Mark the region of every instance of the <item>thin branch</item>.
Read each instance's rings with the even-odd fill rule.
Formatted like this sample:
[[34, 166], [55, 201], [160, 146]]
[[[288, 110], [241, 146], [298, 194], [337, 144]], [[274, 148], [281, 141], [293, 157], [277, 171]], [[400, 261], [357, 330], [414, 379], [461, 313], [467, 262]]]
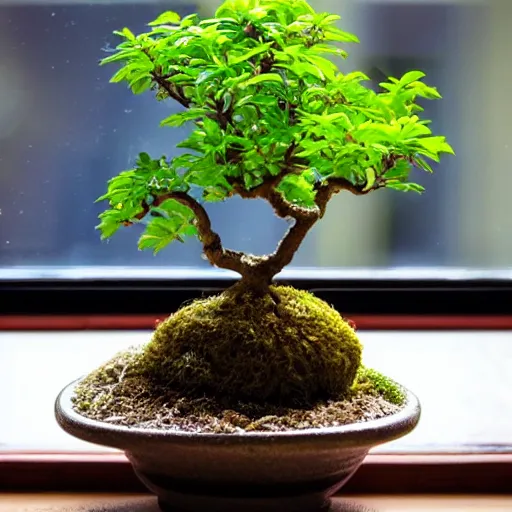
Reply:
[[370, 192], [373, 188], [366, 191], [363, 186], [357, 186], [343, 178], [332, 178], [324, 185], [319, 184], [315, 187], [316, 191], [315, 202], [318, 208], [314, 209], [307, 209], [308, 215], [299, 215], [295, 217], [295, 223], [288, 231], [279, 244], [275, 252], [269, 256], [266, 261], [262, 262], [260, 266], [263, 273], [272, 277], [278, 273], [286, 266], [290, 264], [296, 252], [310, 230], [316, 222], [324, 216], [328, 202], [333, 195], [343, 190], [347, 190], [356, 195], [364, 195]]
[[345, 189], [355, 195], [365, 195], [374, 189], [364, 190], [364, 185], [358, 186], [353, 184], [348, 180], [344, 178], [329, 178], [325, 184], [319, 182], [315, 187], [316, 193], [315, 202], [320, 210], [320, 219], [325, 215], [327, 205], [332, 196]]
[[383, 157], [382, 162], [382, 168], [375, 181], [373, 186], [365, 190], [367, 184], [355, 185], [345, 178], [329, 178], [326, 184], [318, 183], [315, 188], [317, 190], [315, 202], [320, 209], [321, 217], [325, 214], [327, 204], [331, 197], [341, 191], [346, 190], [355, 195], [365, 195], [380, 188], [385, 187], [386, 179], [382, 177], [386, 172], [394, 167], [397, 161], [405, 159], [404, 157], [393, 155], [388, 155]]
[[284, 196], [278, 191], [272, 188], [267, 195], [266, 198], [269, 202], [278, 216], [282, 218], [286, 218], [291, 217], [295, 219], [299, 219], [318, 218], [319, 212], [317, 208], [310, 209], [312, 208], [303, 207], [293, 204], [286, 200]]
[[169, 96], [174, 99], [179, 103], [186, 108], [188, 108], [191, 102], [186, 98], [168, 82], [165, 77], [158, 74], [152, 71], [151, 75], [153, 79], [160, 87], [166, 91]]
[[143, 200], [142, 206], [143, 210], [135, 217], [139, 220], [146, 216], [150, 211], [152, 207], [156, 207], [160, 205], [165, 201], [169, 199], [173, 199], [186, 206], [192, 210], [195, 216], [195, 224], [199, 233], [200, 240], [203, 244], [203, 250], [206, 256], [212, 265], [222, 268], [234, 271], [242, 275], [246, 273], [248, 265], [254, 264], [250, 257], [241, 252], [224, 249], [220, 237], [216, 232], [212, 230], [210, 218], [203, 206], [187, 193], [183, 192], [170, 192], [155, 197], [151, 206]]
[[253, 189], [248, 190], [236, 181], [230, 179], [230, 183], [233, 187], [233, 192], [245, 199], [252, 199], [261, 198], [267, 200], [274, 210], [277, 216], [281, 218], [287, 218], [291, 217], [295, 219], [300, 218], [307, 218], [311, 216], [318, 216], [317, 209], [312, 209], [299, 206], [289, 202], [285, 198], [276, 188], [285, 175], [290, 174], [291, 173], [282, 173], [276, 177], [278, 179], [270, 179]]
[[291, 217], [296, 219], [301, 218], [308, 218], [319, 215], [316, 209], [304, 208], [289, 202], [285, 198], [277, 189], [277, 188], [282, 181], [287, 175], [300, 173], [302, 169], [298, 166], [293, 156], [296, 147], [296, 143], [292, 142], [285, 153], [283, 170], [278, 175], [265, 179], [265, 181], [252, 189], [248, 190], [237, 180], [233, 178], [227, 179], [233, 188], [233, 192], [243, 198], [248, 199], [262, 198], [268, 201], [273, 208], [276, 215], [282, 218], [286, 218]]
[[[182, 105], [183, 107], [188, 108], [191, 103], [175, 86], [166, 80], [173, 75], [163, 75], [153, 70], [150, 74], [155, 83], [157, 83], [162, 89], [166, 91], [168, 95]], [[155, 62], [149, 50], [147, 49], [143, 49], [144, 53], [151, 62], [155, 65]], [[161, 67], [158, 66], [155, 68], [161, 71]]]
[[305, 218], [297, 218], [293, 226], [288, 231], [279, 244], [275, 252], [270, 255], [259, 265], [263, 275], [267, 275], [270, 280], [285, 267], [290, 264], [295, 254], [310, 230], [319, 218], [318, 210], [311, 210], [317, 213]]

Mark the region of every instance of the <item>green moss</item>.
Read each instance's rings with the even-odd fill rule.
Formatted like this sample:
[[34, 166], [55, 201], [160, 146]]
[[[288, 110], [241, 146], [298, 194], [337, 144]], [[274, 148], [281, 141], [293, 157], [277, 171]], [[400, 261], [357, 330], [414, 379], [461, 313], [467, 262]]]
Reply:
[[386, 400], [391, 403], [397, 405], [403, 405], [405, 400], [405, 396], [401, 388], [393, 381], [376, 370], [361, 366], [358, 371], [352, 389], [355, 393], [362, 392], [368, 394], [379, 394]]
[[228, 293], [196, 301], [182, 308], [158, 325], [151, 340], [144, 349], [140, 363], [144, 373], [159, 387], [175, 390], [187, 396], [214, 396], [227, 405], [239, 402], [270, 403], [298, 407], [307, 406], [318, 400], [340, 398], [349, 393], [361, 363], [362, 347], [355, 332], [339, 313], [322, 300], [307, 292], [284, 286], [272, 286], [272, 292], [278, 303], [278, 307], [269, 295], [259, 297], [247, 292], [236, 299]]

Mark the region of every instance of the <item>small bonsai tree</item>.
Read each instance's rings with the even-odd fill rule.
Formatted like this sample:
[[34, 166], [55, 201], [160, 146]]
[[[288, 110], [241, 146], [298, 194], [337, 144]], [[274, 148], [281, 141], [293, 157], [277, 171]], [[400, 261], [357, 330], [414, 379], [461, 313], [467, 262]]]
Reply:
[[[158, 326], [145, 354], [145, 366], [156, 381], [187, 393], [209, 393], [231, 400], [308, 404], [320, 397], [341, 396], [351, 387], [361, 362], [361, 349], [354, 330], [329, 306], [306, 292], [273, 285], [273, 277], [289, 264], [310, 229], [324, 216], [329, 200], [342, 190], [362, 196], [383, 188], [420, 192], [424, 189], [409, 179], [413, 167], [432, 173], [428, 160], [438, 162], [442, 153], [454, 153], [443, 136], [433, 136], [428, 122], [418, 116], [423, 110], [416, 100], [441, 98], [437, 90], [423, 83], [424, 72], [414, 70], [380, 84], [379, 93], [362, 84], [369, 79], [362, 72], [342, 73], [328, 57], [348, 56], [336, 43], [357, 43], [357, 37], [336, 27], [337, 15], [315, 12], [305, 0], [226, 0], [211, 19], [202, 20], [194, 14], [181, 19], [175, 12], [165, 12], [150, 24], [151, 30], [136, 36], [127, 28], [115, 33], [124, 39], [115, 52], [101, 63], [123, 62], [111, 82], [125, 82], [136, 95], [152, 89], [159, 101], [176, 101], [183, 109], [160, 122], [164, 128], [191, 124], [191, 134], [177, 146], [189, 151], [171, 159], [140, 154], [134, 168], [120, 173], [109, 182], [107, 193], [98, 200], [107, 200], [111, 207], [102, 213], [99, 228], [104, 239], [123, 227], [151, 218], [139, 240], [139, 248], [158, 252], [172, 242], [195, 236], [202, 242], [204, 254], [212, 265], [238, 273], [242, 278], [221, 296], [197, 301], [185, 307]], [[258, 256], [224, 248], [219, 234], [213, 229], [204, 203], [226, 200], [234, 195], [267, 200], [278, 217], [294, 220], [273, 254]]]

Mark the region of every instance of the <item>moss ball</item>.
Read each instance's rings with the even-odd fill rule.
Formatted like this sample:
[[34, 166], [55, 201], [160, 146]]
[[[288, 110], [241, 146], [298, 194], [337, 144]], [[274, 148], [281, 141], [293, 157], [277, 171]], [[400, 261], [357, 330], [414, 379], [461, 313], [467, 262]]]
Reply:
[[286, 406], [307, 406], [319, 400], [341, 398], [349, 392], [361, 363], [362, 348], [354, 329], [327, 303], [307, 292], [284, 286], [272, 286], [274, 301], [270, 295], [259, 297], [247, 292], [235, 299], [229, 292], [196, 301], [182, 308], [158, 325], [151, 340], [145, 347], [141, 363], [147, 373], [156, 385], [174, 389], [185, 395], [213, 395], [227, 405], [239, 402], [274, 403]]

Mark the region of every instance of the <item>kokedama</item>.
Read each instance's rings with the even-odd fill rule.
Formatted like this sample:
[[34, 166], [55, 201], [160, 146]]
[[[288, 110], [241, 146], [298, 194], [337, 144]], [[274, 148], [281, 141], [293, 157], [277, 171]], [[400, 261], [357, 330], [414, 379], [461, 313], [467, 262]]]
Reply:
[[[123, 38], [115, 53], [101, 63], [123, 63], [111, 82], [125, 82], [136, 95], [152, 90], [158, 100], [177, 102], [183, 109], [161, 121], [162, 127], [191, 126], [190, 135], [177, 146], [187, 151], [173, 158], [140, 154], [134, 168], [120, 173], [109, 182], [107, 192], [99, 200], [110, 203], [98, 226], [103, 238], [111, 237], [119, 228], [145, 222], [138, 248], [159, 252], [170, 243], [195, 236], [202, 242], [204, 254], [213, 266], [237, 272], [241, 278], [221, 295], [197, 300], [185, 306], [158, 325], [151, 340], [144, 347], [120, 355], [84, 379], [76, 391], [75, 406], [81, 414], [126, 425], [201, 429], [205, 432], [239, 432], [244, 430], [322, 427], [381, 417], [396, 411], [403, 398], [398, 387], [383, 376], [362, 366], [362, 348], [355, 330], [333, 308], [308, 292], [276, 284], [273, 278], [289, 263], [312, 227], [323, 218], [329, 201], [341, 191], [363, 196], [382, 188], [420, 192], [424, 189], [409, 179], [412, 168], [433, 172], [428, 160], [438, 162], [442, 153], [454, 153], [444, 137], [433, 134], [417, 100], [441, 98], [437, 90], [423, 82], [424, 72], [410, 71], [400, 78], [390, 78], [376, 91], [363, 83], [370, 79], [361, 72], [341, 73], [332, 59], [348, 56], [336, 43], [357, 43], [357, 37], [336, 27], [339, 16], [315, 11], [303, 0], [228, 0], [219, 7], [214, 18], [201, 20], [195, 13], [182, 19], [174, 12], [165, 12], [150, 24], [151, 31], [136, 36], [127, 28], [115, 33]], [[291, 220], [291, 226], [272, 254], [259, 256], [227, 249], [211, 224], [205, 204], [235, 197], [266, 199], [278, 217]], [[356, 397], [363, 406], [356, 418], [347, 412]], [[317, 412], [299, 420], [291, 421], [298, 410]], [[364, 408], [364, 397], [373, 397], [371, 409]]]

